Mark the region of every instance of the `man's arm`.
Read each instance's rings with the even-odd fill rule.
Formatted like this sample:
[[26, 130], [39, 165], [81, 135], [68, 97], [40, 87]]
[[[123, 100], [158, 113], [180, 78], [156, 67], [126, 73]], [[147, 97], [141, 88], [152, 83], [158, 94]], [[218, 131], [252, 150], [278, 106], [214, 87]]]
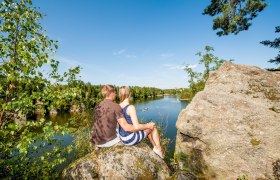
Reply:
[[[137, 131], [149, 129], [153, 129], [153, 127], [154, 125], [155, 127], [155, 123], [151, 122], [150, 123], [142, 124], [139, 123], [137, 113], [135, 107], [132, 105], [130, 105], [127, 110], [127, 111], [131, 118], [132, 122], [132, 123], [134, 127]], [[150, 124], [153, 124], [153, 126], [152, 125]]]
[[132, 132], [136, 132], [137, 131], [134, 127], [133, 125], [126, 123], [128, 122], [124, 119], [126, 118], [120, 118], [117, 120], [119, 124], [125, 131]]
[[[126, 131], [131, 132], [136, 132], [140, 130], [138, 129], [136, 129], [132, 124], [128, 124], [126, 120], [124, 119], [126, 118], [119, 118], [118, 121], [119, 125]], [[149, 123], [147, 124], [143, 124], [145, 127], [145, 129], [153, 129], [153, 128], [155, 124], [153, 123]]]
[[[118, 122], [121, 127], [126, 131], [131, 132], [135, 132], [139, 131], [139, 129], [134, 127], [132, 124], [128, 124], [125, 118], [124, 117], [120, 106], [118, 105], [115, 110], [115, 115]], [[147, 128], [153, 129], [155, 124], [153, 123], [147, 123], [149, 124], [145, 124], [145, 129], [149, 129]]]

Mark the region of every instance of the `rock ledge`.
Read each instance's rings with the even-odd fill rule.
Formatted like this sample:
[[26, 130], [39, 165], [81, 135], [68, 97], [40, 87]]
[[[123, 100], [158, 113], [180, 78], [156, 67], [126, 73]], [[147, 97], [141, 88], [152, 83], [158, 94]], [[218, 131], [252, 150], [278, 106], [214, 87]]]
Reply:
[[126, 179], [166, 179], [170, 176], [170, 171], [168, 167], [165, 162], [156, 155], [153, 152], [145, 143], [141, 143], [135, 146], [125, 146], [120, 143], [115, 146], [108, 148], [104, 148], [93, 152], [80, 159], [79, 159], [72, 163], [63, 171], [62, 178], [65, 179], [108, 179], [112, 180], [117, 179], [117, 180]]

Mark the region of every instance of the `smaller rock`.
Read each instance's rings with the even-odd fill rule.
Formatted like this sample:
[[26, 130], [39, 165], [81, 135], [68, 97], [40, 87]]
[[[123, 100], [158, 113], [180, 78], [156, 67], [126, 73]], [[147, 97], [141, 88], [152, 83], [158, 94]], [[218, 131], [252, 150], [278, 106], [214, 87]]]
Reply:
[[108, 179], [112, 180], [117, 179], [117, 180], [126, 179], [165, 179], [169, 178], [170, 171], [168, 167], [165, 162], [161, 159], [144, 143], [140, 143], [135, 146], [125, 146], [121, 143], [109, 148], [103, 148], [93, 152], [80, 159], [77, 160], [71, 164], [63, 171], [62, 178], [65, 179]]

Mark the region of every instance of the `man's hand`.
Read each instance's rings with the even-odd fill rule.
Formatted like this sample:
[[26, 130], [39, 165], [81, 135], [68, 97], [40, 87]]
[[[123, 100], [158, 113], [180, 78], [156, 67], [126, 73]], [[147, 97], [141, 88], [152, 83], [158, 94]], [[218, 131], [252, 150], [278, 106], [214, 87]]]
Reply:
[[147, 122], [148, 128], [152, 130], [155, 126], [156, 124], [153, 122], [149, 122], [148, 124]]

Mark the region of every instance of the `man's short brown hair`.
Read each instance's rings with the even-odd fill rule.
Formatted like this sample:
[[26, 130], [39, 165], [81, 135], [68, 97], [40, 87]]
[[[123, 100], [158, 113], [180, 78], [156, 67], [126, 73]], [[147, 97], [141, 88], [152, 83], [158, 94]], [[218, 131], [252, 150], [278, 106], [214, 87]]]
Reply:
[[115, 89], [113, 85], [107, 84], [103, 86], [101, 91], [102, 95], [104, 98], [109, 96], [111, 93], [115, 92]]

